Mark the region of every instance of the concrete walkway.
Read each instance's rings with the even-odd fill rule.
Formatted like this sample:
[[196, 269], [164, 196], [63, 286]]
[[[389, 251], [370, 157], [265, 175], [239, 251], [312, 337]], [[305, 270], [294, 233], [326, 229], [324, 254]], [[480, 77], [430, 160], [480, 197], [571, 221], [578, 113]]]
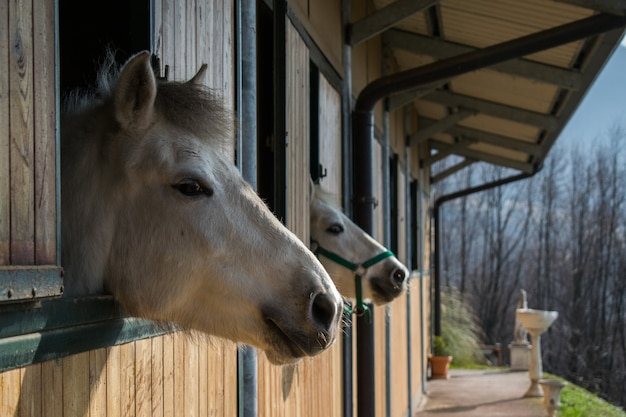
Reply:
[[447, 380], [432, 380], [427, 382], [427, 399], [422, 410], [417, 412], [416, 417], [500, 417], [543, 417], [547, 415], [542, 403], [542, 398], [524, 398], [523, 396], [530, 384], [527, 371], [472, 370], [452, 369], [450, 372], [451, 378]]

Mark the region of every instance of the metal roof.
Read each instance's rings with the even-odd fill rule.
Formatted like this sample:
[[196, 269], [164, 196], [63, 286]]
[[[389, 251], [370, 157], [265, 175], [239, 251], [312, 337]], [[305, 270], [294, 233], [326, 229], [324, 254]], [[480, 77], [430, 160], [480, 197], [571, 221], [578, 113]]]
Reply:
[[[528, 173], [536, 172], [563, 128], [624, 33], [626, 3], [622, 0], [403, 0], [373, 0], [375, 11], [352, 25], [350, 41], [353, 45], [380, 34], [398, 73], [438, 62], [444, 63], [447, 59], [547, 31], [601, 14], [611, 18], [620, 16], [610, 24], [617, 28], [598, 34], [591, 34], [580, 39], [448, 78], [393, 95], [388, 102], [391, 110], [412, 102], [419, 116], [419, 129], [410, 140], [428, 144], [428, 154], [424, 159], [425, 164], [434, 164], [452, 154], [460, 156], [465, 166], [479, 160]], [[435, 182], [444, 176], [432, 177]]]

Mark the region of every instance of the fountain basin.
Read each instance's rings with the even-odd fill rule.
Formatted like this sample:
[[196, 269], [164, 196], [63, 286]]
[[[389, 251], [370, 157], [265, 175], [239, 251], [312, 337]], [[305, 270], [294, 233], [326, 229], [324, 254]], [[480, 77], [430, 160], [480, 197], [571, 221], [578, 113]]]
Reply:
[[528, 308], [524, 309], [516, 309], [516, 316], [528, 331], [534, 330], [543, 333], [558, 317], [558, 311], [550, 311], [531, 309]]

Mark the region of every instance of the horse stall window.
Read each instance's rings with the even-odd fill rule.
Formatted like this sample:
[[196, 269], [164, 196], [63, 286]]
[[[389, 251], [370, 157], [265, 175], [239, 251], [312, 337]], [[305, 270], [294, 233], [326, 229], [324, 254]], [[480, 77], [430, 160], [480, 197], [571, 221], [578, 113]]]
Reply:
[[122, 64], [135, 53], [144, 50], [150, 50], [151, 27], [150, 0], [113, 0], [109, 1], [59, 0], [60, 75], [60, 84], [62, 97], [76, 89], [89, 89], [94, 87], [98, 68], [109, 50], [113, 53], [118, 64]]

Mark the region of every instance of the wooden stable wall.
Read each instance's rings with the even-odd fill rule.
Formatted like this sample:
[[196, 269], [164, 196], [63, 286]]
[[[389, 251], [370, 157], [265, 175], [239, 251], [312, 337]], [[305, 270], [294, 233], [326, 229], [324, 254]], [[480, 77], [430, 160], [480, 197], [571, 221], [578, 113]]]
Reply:
[[37, 1], [35, 6], [31, 0], [0, 1], [0, 50], [3, 55], [0, 61], [0, 265], [55, 265], [57, 261], [56, 203], [55, 96], [54, 70], [55, 66], [54, 35], [54, 0]]
[[8, 417], [66, 417], [81, 416], [106, 417], [129, 416], [159, 417], [170, 416], [235, 416], [237, 412], [236, 355], [232, 344], [221, 341], [206, 341], [180, 334], [174, 334], [91, 351], [14, 370], [0, 373], [0, 415]]
[[[86, 352], [0, 373], [0, 416], [27, 417], [116, 416], [235, 416], [237, 412], [237, 348], [232, 342], [176, 333]], [[0, 2], [0, 18], [9, 25], [0, 25], [0, 51], [11, 59], [0, 62], [0, 248], [0, 265], [54, 264], [56, 260], [55, 144], [56, 118], [55, 107], [54, 0], [13, 0]], [[184, 80], [192, 76], [203, 62], [210, 64], [205, 83], [222, 93], [228, 106], [234, 106], [234, 67], [233, 0], [154, 0], [155, 52], [160, 58], [162, 75], [167, 64], [171, 80]], [[387, 307], [376, 307], [376, 415], [406, 416], [410, 397], [420, 399], [425, 364], [426, 334], [419, 322], [429, 324], [428, 275], [411, 281], [411, 291]], [[279, 367], [268, 364], [263, 354], [259, 355], [259, 417], [298, 417], [341, 416], [343, 408], [341, 342], [337, 342], [329, 351], [293, 366]], [[287, 22], [287, 92], [287, 226], [308, 243], [309, 113], [309, 47], [294, 26]], [[321, 73], [319, 91], [320, 161], [329, 172], [322, 185], [339, 196], [348, 190], [341, 190], [341, 97]], [[309, 13], [300, 17], [333, 65], [340, 65], [341, 35], [339, 2], [298, 0], [295, 4]], [[353, 50], [355, 92], [380, 75], [381, 63], [375, 58], [381, 43], [373, 41]], [[399, 185], [399, 258], [404, 261], [407, 256], [404, 243], [406, 190]], [[401, 118], [393, 117], [390, 142], [403, 163], [411, 163], [411, 172], [420, 171], [409, 161], [403, 161]], [[382, 205], [376, 209], [376, 238], [383, 242]], [[377, 171], [375, 189], [377, 200], [383, 201], [381, 174]], [[409, 297], [413, 312], [411, 329], [407, 327], [406, 314]], [[366, 14], [362, 1], [352, 6], [357, 16]], [[382, 166], [380, 147], [375, 144], [377, 167]], [[409, 369], [407, 349], [410, 334], [412, 361]], [[429, 231], [423, 229], [421, 246], [426, 244]], [[403, 184], [404, 169], [399, 169], [399, 184]], [[424, 247], [424, 262], [428, 259], [428, 247]], [[406, 391], [409, 378], [414, 392]], [[327, 10], [332, 18], [322, 19]], [[427, 272], [426, 263], [419, 266]], [[427, 218], [425, 208], [420, 215]]]
[[[29, 417], [116, 416], [237, 416], [237, 348], [233, 343], [201, 336], [176, 333], [82, 353], [0, 373], [0, 416]], [[54, 0], [34, 1], [0, 1], [0, 18], [9, 25], [0, 25], [0, 50], [10, 56], [9, 62], [1, 61], [0, 76], [0, 265], [54, 263], [56, 259], [54, 142], [55, 126]], [[156, 42], [162, 65], [170, 66], [170, 79], [188, 79], [205, 62], [211, 64], [205, 82], [224, 94], [228, 106], [232, 107], [233, 87], [233, 66], [232, 1], [191, 1], [186, 4], [164, 0], [155, 2]]]

